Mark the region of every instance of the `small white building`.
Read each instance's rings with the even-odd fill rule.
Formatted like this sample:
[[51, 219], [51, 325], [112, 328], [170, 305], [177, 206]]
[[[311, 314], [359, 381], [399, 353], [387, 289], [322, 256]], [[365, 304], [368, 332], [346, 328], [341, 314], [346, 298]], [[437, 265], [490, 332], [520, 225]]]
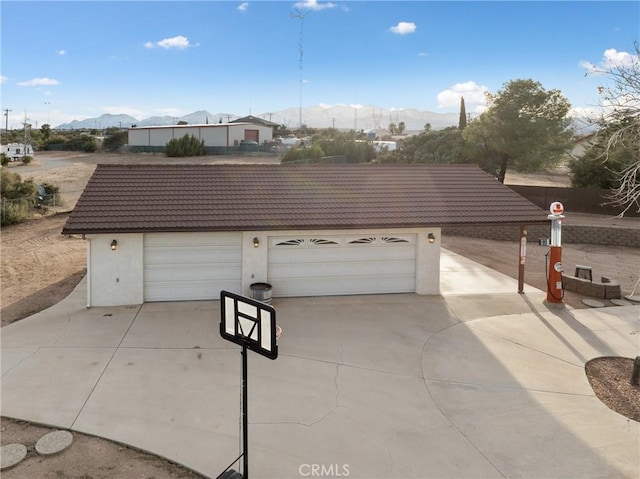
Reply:
[[128, 146], [136, 148], [147, 149], [151, 151], [158, 151], [166, 146], [170, 140], [180, 138], [190, 134], [200, 141], [204, 140], [205, 147], [238, 147], [241, 141], [254, 141], [260, 144], [271, 142], [273, 138], [273, 131], [271, 127], [248, 123], [219, 123], [217, 124], [183, 125], [136, 127], [128, 129]]
[[25, 156], [34, 156], [33, 146], [29, 144], [15, 143], [11, 143], [9, 144], [1, 146], [1, 152], [9, 157], [11, 161], [22, 161]]
[[397, 142], [393, 141], [372, 141], [373, 145], [377, 153], [384, 151], [395, 151], [397, 147]]

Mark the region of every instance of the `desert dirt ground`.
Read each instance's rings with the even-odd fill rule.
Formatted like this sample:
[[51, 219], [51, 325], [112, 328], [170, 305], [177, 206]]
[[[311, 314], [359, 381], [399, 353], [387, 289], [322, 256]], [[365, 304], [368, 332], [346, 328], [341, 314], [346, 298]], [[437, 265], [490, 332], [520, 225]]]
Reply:
[[[3, 228], [1, 236], [1, 272], [0, 315], [4, 326], [53, 305], [68, 295], [85, 274], [85, 242], [79, 237], [61, 236], [61, 229], [98, 163], [192, 163], [205, 164], [239, 162], [250, 163], [278, 163], [280, 159], [272, 157], [215, 156], [181, 159], [149, 154], [90, 154], [67, 152], [46, 153], [42, 152], [30, 165], [10, 164], [10, 170], [39, 183], [49, 183], [60, 187], [60, 204], [47, 209], [45, 216], [39, 215], [22, 224]], [[74, 443], [69, 450], [54, 458], [41, 458], [32, 450], [35, 443], [48, 429], [21, 421], [1, 418], [2, 445], [20, 441], [29, 447], [29, 455], [21, 465], [1, 473], [6, 479], [38, 477], [114, 478], [119, 477], [190, 478], [199, 476], [159, 458], [107, 441], [74, 433]], [[587, 264], [593, 267], [594, 275], [607, 275], [621, 282], [623, 295], [632, 292], [640, 273], [638, 249], [589, 245], [564, 245], [562, 262], [569, 268], [576, 264]], [[519, 244], [450, 236], [441, 239], [444, 247], [515, 278], [517, 278]], [[546, 290], [545, 255], [547, 249], [530, 243], [527, 248], [525, 291], [532, 286], [542, 290]], [[568, 185], [568, 177], [563, 172], [524, 176], [512, 175], [507, 179], [513, 184]], [[567, 293], [564, 301], [572, 307], [584, 307], [581, 296]]]

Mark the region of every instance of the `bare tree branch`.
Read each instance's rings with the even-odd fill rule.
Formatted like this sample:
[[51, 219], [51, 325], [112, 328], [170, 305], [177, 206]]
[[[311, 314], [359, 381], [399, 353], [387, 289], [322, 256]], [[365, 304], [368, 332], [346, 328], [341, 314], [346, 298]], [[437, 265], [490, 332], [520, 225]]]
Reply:
[[599, 128], [594, 142], [604, 146], [601, 158], [606, 162], [610, 162], [614, 152], [622, 151], [628, 160], [615, 172], [619, 185], [612, 189], [608, 204], [624, 207], [620, 217], [636, 206], [640, 213], [640, 44], [636, 41], [633, 46], [634, 52], [624, 55], [621, 62], [612, 68], [596, 67], [590, 69], [593, 75], [603, 75], [610, 83], [599, 87], [601, 114], [597, 119], [592, 119], [591, 123]]

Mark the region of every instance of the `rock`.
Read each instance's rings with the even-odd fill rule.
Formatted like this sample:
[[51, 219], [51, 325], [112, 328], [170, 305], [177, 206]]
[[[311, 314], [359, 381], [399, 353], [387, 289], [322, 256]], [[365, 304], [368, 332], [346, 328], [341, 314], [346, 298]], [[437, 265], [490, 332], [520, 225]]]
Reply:
[[12, 467], [18, 464], [26, 457], [27, 453], [27, 447], [21, 444], [16, 443], [3, 446], [0, 449], [0, 470], [4, 470]]
[[38, 440], [35, 447], [37, 453], [41, 455], [50, 455], [58, 453], [69, 447], [73, 441], [73, 436], [69, 431], [59, 430], [57, 431], [53, 431], [47, 434]]

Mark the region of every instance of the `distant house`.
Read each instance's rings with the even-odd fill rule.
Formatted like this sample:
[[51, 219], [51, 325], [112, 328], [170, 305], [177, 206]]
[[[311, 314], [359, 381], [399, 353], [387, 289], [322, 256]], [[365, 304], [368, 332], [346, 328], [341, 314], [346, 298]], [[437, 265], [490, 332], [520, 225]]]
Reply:
[[9, 157], [11, 161], [22, 161], [25, 156], [34, 156], [33, 146], [29, 144], [15, 143], [11, 143], [9, 144], [1, 146], [1, 152]]
[[98, 165], [62, 232], [81, 235], [87, 240], [87, 307], [138, 304], [145, 302], [218, 299], [221, 290], [248, 295], [253, 282], [272, 283], [274, 297], [401, 293], [438, 294], [440, 290], [440, 247], [441, 227], [451, 225], [491, 225], [548, 223], [547, 213], [472, 165], [413, 164], [269, 165]]
[[584, 155], [588, 149], [592, 146], [595, 139], [596, 133], [591, 133], [589, 134], [580, 136], [573, 139], [573, 143], [571, 151], [571, 156], [576, 157], [580, 157]]
[[279, 127], [279, 124], [269, 121], [263, 119], [252, 115], [249, 115], [232, 121], [229, 123], [249, 123], [262, 126], [271, 128], [275, 128]]
[[187, 135], [191, 135], [205, 143], [205, 147], [213, 148], [220, 147], [238, 147], [242, 141], [254, 141], [260, 144], [271, 142], [273, 137], [273, 131], [271, 127], [245, 122], [234, 122], [230, 123], [187, 125], [133, 127], [128, 130], [128, 144], [130, 148], [145, 151], [162, 151], [168, 142], [173, 139], [178, 139]]

